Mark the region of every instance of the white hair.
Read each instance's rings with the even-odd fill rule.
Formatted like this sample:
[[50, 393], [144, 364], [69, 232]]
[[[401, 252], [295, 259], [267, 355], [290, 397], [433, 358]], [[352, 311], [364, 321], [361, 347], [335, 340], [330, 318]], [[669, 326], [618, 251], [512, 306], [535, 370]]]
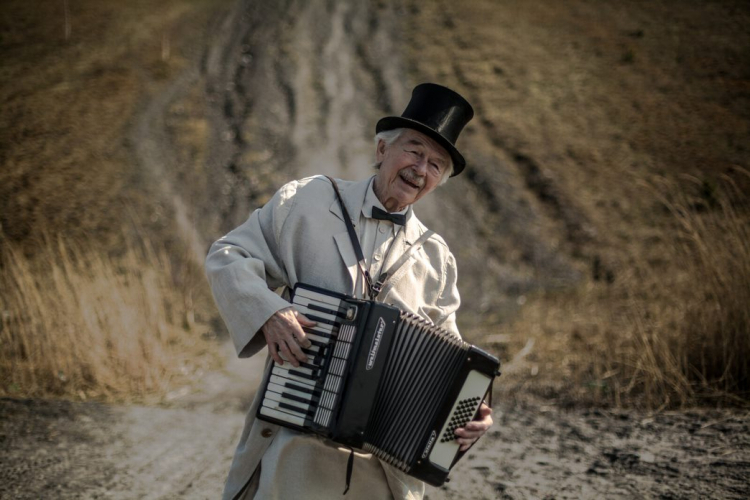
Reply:
[[[386, 146], [392, 145], [403, 133], [407, 129], [403, 128], [394, 129], [382, 131], [376, 134], [374, 140], [376, 148], [381, 140], [385, 142]], [[444, 172], [442, 177], [438, 185], [444, 184], [452, 174], [454, 170], [454, 167], [452, 159], [449, 154], [448, 159], [448, 166]], [[374, 166], [376, 169], [380, 169], [381, 162], [377, 162]]]

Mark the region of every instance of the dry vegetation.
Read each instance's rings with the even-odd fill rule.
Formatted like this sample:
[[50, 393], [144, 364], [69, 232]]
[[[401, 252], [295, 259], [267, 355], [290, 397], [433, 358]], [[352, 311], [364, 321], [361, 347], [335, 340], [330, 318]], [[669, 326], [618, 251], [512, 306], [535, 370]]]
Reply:
[[[750, 212], [747, 139], [750, 128], [747, 59], [750, 37], [745, 27], [750, 17], [746, 4], [730, 0], [712, 3], [652, 2], [473, 2], [460, 8], [449, 2], [407, 2], [411, 25], [433, 26], [434, 30], [408, 32], [411, 79], [443, 81], [468, 96], [478, 112], [463, 142], [476, 177], [511, 184], [511, 190], [487, 181], [499, 198], [496, 213], [485, 214], [486, 221], [494, 219], [494, 257], [507, 267], [527, 268], [531, 280], [543, 284], [556, 270], [531, 258], [515, 258], [510, 250], [525, 233], [541, 234], [545, 245], [564, 258], [581, 276], [576, 285], [529, 286], [519, 292], [505, 288], [511, 312], [485, 316], [496, 324], [476, 331], [496, 330], [487, 340], [507, 363], [501, 386], [516, 396], [536, 392], [565, 404], [595, 403], [660, 408], [700, 404], [747, 404], [750, 394], [747, 363], [750, 338], [750, 233]], [[505, 230], [513, 212], [522, 216], [530, 205], [542, 217], [529, 221], [521, 233]]]
[[0, 395], [113, 399], [157, 398], [177, 385], [189, 383], [209, 367], [216, 366], [215, 345], [206, 338], [209, 301], [201, 269], [186, 252], [170, 219], [171, 200], [165, 200], [151, 174], [135, 162], [128, 143], [132, 121], [145, 101], [192, 63], [200, 50], [197, 40], [224, 3], [209, 1], [130, 2], [122, 5], [96, 1], [31, 3], [13, 0], [4, 3], [0, 19], [0, 50], [2, 54], [0, 130], [0, 295], [2, 350], [0, 354]]
[[194, 293], [204, 285], [200, 269], [174, 263], [183, 262], [161, 249], [157, 250], [144, 244], [130, 245], [117, 257], [108, 257], [96, 248], [81, 248], [52, 237], [39, 246], [31, 259], [11, 246], [3, 250], [0, 278], [4, 291], [1, 305], [3, 314], [0, 332], [3, 348], [0, 358], [1, 393], [8, 395], [39, 396], [76, 396], [82, 398], [130, 399], [158, 395], [190, 381], [214, 362], [210, 342], [199, 335], [195, 320]]
[[515, 322], [507, 328], [517, 335], [521, 333], [536, 341], [536, 348], [526, 358], [526, 363], [511, 363], [510, 377], [516, 384], [512, 392], [532, 389], [557, 399], [562, 385], [563, 402], [600, 402], [658, 408], [703, 404], [746, 404], [750, 390], [747, 359], [750, 354], [750, 307], [750, 233], [748, 205], [745, 196], [728, 180], [716, 192], [697, 192], [661, 178], [643, 186], [645, 191], [660, 200], [672, 223], [661, 238], [658, 262], [638, 261], [612, 283], [591, 282], [579, 289], [562, 292], [551, 292], [532, 298]]
[[[582, 278], [574, 285], [503, 292], [520, 305], [509, 315], [486, 314], [481, 332], [494, 331], [487, 341], [507, 362], [502, 386], [517, 395], [535, 392], [564, 402], [668, 407], [697, 404], [746, 404], [750, 393], [747, 362], [750, 352], [750, 262], [747, 92], [750, 76], [742, 62], [749, 46], [747, 7], [732, 1], [679, 5], [675, 2], [497, 2], [477, 0], [459, 8], [451, 2], [403, 2], [403, 22], [432, 29], [406, 31], [408, 77], [413, 83], [429, 80], [445, 83], [468, 96], [478, 114], [462, 140], [470, 165], [485, 178], [502, 178], [539, 217], [527, 228], [542, 235], [551, 253], [562, 255]], [[0, 298], [3, 350], [0, 354], [0, 394], [23, 396], [115, 397], [163, 391], [202, 368], [204, 321], [215, 312], [206, 301], [206, 286], [190, 258], [176, 257], [147, 241], [180, 241], [172, 230], [170, 209], [150, 175], [135, 167], [126, 138], [139, 107], [195, 59], [195, 34], [223, 4], [207, 1], [130, 2], [115, 9], [105, 1], [69, 2], [68, 24], [61, 2], [39, 6], [12, 0], [4, 4], [0, 42], [3, 55], [0, 122]], [[207, 129], [202, 91], [195, 89], [169, 120], [181, 163], [203, 162], [178, 174], [191, 192], [201, 191]], [[514, 240], [493, 247], [505, 265], [522, 267], [540, 281], [549, 270], [512, 256]], [[134, 210], [143, 224], [123, 226], [123, 207]], [[499, 228], [487, 227], [488, 240]]]

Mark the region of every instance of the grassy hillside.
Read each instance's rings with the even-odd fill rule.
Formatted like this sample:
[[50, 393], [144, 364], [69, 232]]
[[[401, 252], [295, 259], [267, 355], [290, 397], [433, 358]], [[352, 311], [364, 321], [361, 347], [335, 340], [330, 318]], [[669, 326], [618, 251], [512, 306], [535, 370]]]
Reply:
[[[340, 111], [323, 92], [333, 83], [379, 89], [366, 110], [396, 106], [394, 79], [406, 89], [422, 81], [438, 81], [466, 95], [477, 111], [459, 144], [469, 163], [466, 173], [440, 189], [455, 210], [436, 222], [459, 260], [464, 307], [464, 335], [500, 355], [507, 364], [501, 385], [510, 396], [534, 393], [565, 403], [640, 405], [654, 408], [694, 404], [745, 404], [749, 396], [750, 316], [749, 156], [750, 108], [750, 11], [745, 2], [598, 2], [510, 1], [353, 3], [350, 9], [369, 9], [360, 18], [333, 4], [311, 13], [307, 3], [291, 3], [287, 8], [256, 2], [194, 0], [117, 4], [88, 0], [37, 4], [8, 0], [0, 14], [0, 164], [0, 335], [7, 348], [0, 355], [0, 394], [116, 397], [168, 391], [213, 363], [209, 338], [222, 328], [208, 325], [215, 316], [200, 269], [201, 240], [263, 201], [290, 174], [288, 162], [301, 146], [284, 133], [297, 127], [325, 129], [327, 116]], [[342, 31], [316, 32], [314, 26], [285, 16], [299, 14], [342, 18]], [[362, 35], [351, 62], [332, 48]], [[330, 75], [321, 64], [302, 65], [309, 56], [336, 63]], [[237, 15], [247, 20], [249, 34], [234, 33]], [[341, 122], [342, 147], [357, 135]], [[386, 19], [400, 22], [394, 30], [375, 30]], [[317, 45], [299, 48], [305, 35]], [[472, 229], [471, 238], [450, 228]], [[318, 137], [306, 128], [296, 135]], [[313, 88], [296, 88], [308, 78]]]
[[177, 244], [170, 203], [149, 171], [135, 161], [131, 142], [133, 122], [145, 103], [197, 61], [204, 48], [206, 32], [217, 15], [224, 12], [228, 2], [201, 1], [133, 2], [122, 4], [94, 1], [28, 3], [12, 0], [4, 3], [0, 18], [1, 87], [0, 94], [0, 294], [2, 353], [0, 357], [0, 394], [20, 396], [63, 395], [79, 398], [95, 397], [126, 398], [163, 393], [187, 381], [216, 361], [206, 338], [208, 316], [212, 314], [200, 267]]
[[[747, 397], [750, 390], [746, 360], [750, 347], [748, 224], [750, 100], [750, 35], [746, 29], [750, 11], [743, 2], [474, 2], [459, 7], [450, 2], [408, 3], [412, 26], [431, 26], [430, 30], [408, 30], [409, 64], [414, 81], [442, 80], [468, 96], [478, 114], [464, 143], [476, 178], [484, 181], [483, 197], [520, 196], [545, 217], [524, 228], [528, 232], [539, 232], [554, 251], [567, 256], [581, 275], [577, 285], [506, 293], [520, 304], [517, 316], [500, 317], [496, 347], [509, 355], [524, 353], [508, 369], [520, 392], [535, 389], [549, 396], [565, 394], [577, 400], [628, 402], [654, 406], [687, 403], [702, 395], [708, 402]], [[495, 248], [501, 258], [527, 267], [538, 282], [552, 272], [530, 257], [507, 252], [508, 242], [498, 242]], [[514, 219], [502, 210], [519, 210], [501, 197], [496, 221]]]

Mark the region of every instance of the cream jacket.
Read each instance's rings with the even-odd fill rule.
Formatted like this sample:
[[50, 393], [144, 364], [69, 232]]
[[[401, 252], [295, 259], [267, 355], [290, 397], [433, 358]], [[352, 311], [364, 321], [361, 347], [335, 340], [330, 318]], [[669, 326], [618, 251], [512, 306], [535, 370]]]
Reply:
[[[290, 304], [272, 290], [282, 287], [293, 288], [296, 283], [301, 282], [351, 295], [356, 281], [357, 262], [334, 190], [326, 177], [316, 176], [285, 184], [264, 207], [254, 212], [246, 222], [213, 244], [206, 259], [206, 273], [218, 308], [229, 330], [239, 357], [250, 357], [266, 344], [259, 328], [275, 313]], [[441, 237], [433, 235], [390, 277], [377, 299], [415, 313], [457, 334], [455, 315], [460, 303], [454, 257]], [[255, 418], [260, 399], [256, 396], [246, 418], [245, 426], [235, 454], [224, 491], [224, 499], [236, 498], [248, 482], [279, 427]], [[383, 463], [391, 492], [396, 499], [414, 499], [423, 497], [424, 484]], [[384, 269], [388, 269], [427, 229], [412, 213], [403, 230], [399, 231]], [[356, 227], [370, 179], [357, 182], [337, 180], [343, 199]]]

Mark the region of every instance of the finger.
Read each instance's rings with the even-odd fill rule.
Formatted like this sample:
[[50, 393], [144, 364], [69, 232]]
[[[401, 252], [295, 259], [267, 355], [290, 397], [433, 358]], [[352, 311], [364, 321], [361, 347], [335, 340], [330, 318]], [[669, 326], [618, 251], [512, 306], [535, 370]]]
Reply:
[[462, 429], [470, 431], [486, 431], [490, 426], [492, 422], [482, 421], [472, 421], [467, 423]]
[[473, 429], [462, 429], [460, 433], [456, 434], [457, 435], [463, 437], [473, 438], [477, 438], [483, 435], [486, 431], [487, 430], [483, 428], [477, 429], [471, 428]]
[[318, 322], [311, 320], [304, 315], [300, 313], [297, 313], [296, 317], [299, 323], [303, 326], [308, 327], [312, 327], [318, 324], [316, 323]]
[[269, 341], [268, 346], [269, 353], [274, 362], [281, 366], [283, 366], [284, 363], [282, 358], [281, 357], [278, 352], [277, 346], [274, 342], [270, 342]]
[[[307, 355], [302, 351], [302, 347], [300, 345], [303, 341], [296, 339], [296, 333], [290, 332], [286, 332], [283, 337], [284, 340], [289, 349], [290, 354], [298, 361], [307, 361]], [[309, 347], [310, 343], [308, 339], [304, 339], [305, 347]]]
[[479, 416], [483, 417], [483, 418], [491, 415], [492, 413], [492, 409], [483, 402], [480, 407], [479, 410]]
[[485, 430], [468, 430], [464, 428], [459, 428], [453, 433], [460, 438], [472, 439], [476, 439], [480, 437], [480, 436], [484, 434]]
[[471, 444], [463, 444], [459, 446], [459, 451], [463, 452], [467, 450], [471, 447]]
[[[299, 361], [290, 349], [289, 343], [283, 339], [279, 343], [279, 349], [284, 357], [286, 359], [295, 367], [299, 367]], [[295, 344], [297, 343], [292, 342], [295, 347], [298, 349], [300, 348]]]
[[[304, 348], [308, 348], [312, 345], [311, 343], [299, 322], [295, 326], [293, 333], [297, 344]], [[298, 320], [302, 318], [308, 323], [311, 323], [313, 327], [316, 323], [308, 320], [301, 315], [299, 315]], [[309, 327], [311, 326], [305, 325]]]
[[459, 448], [460, 451], [465, 451], [471, 447], [477, 440], [476, 438], [472, 439], [458, 439], [457, 442], [460, 445]]

